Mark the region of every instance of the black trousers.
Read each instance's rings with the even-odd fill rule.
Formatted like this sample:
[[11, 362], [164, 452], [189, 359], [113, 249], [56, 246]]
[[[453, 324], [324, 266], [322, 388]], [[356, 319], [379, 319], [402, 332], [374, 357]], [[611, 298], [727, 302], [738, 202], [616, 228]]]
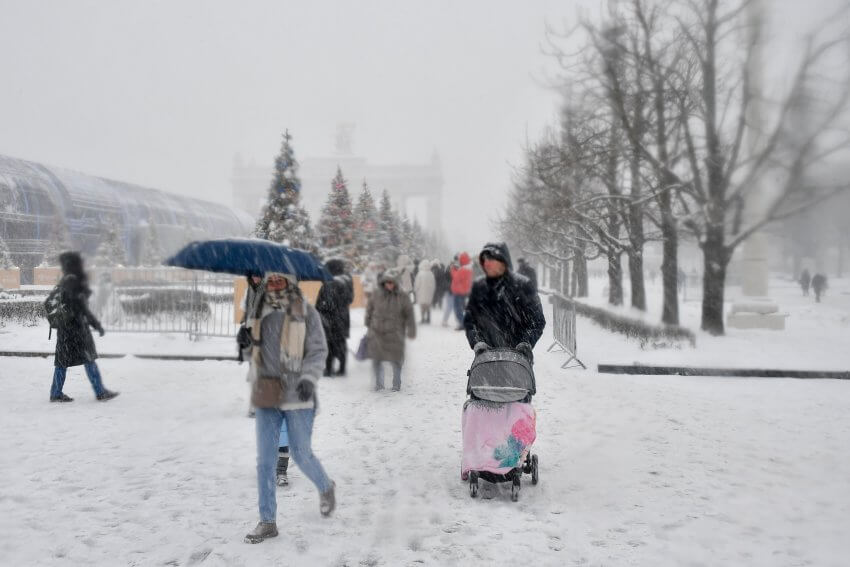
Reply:
[[345, 337], [328, 337], [327, 341], [328, 347], [328, 354], [326, 360], [326, 373], [331, 374], [333, 370], [333, 363], [334, 359], [339, 360], [339, 373], [345, 373], [347, 353], [347, 341]]

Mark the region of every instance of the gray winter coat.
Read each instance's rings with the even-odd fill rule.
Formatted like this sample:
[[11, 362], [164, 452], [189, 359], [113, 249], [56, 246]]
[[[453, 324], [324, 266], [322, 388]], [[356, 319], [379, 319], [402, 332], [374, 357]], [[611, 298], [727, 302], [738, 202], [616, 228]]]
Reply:
[[[251, 348], [260, 348], [264, 368], [256, 368], [252, 361], [248, 379], [257, 379], [257, 373], [281, 375], [284, 383], [285, 395], [284, 402], [279, 406], [281, 410], [311, 409], [315, 407], [316, 401], [317, 382], [324, 369], [328, 350], [321, 320], [317, 310], [305, 300], [305, 325], [304, 356], [300, 373], [287, 373], [282, 370], [280, 359], [280, 339], [284, 318], [282, 312], [262, 305], [262, 298], [258, 298], [257, 306], [260, 311], [259, 321], [249, 321], [253, 324], [261, 324], [261, 344]], [[299, 399], [296, 388], [300, 380], [307, 380], [315, 384], [313, 396], [304, 402]]]
[[[368, 329], [367, 340], [369, 358], [375, 360], [404, 363], [405, 332], [410, 339], [416, 338], [416, 327], [413, 306], [407, 294], [400, 289], [397, 280], [390, 275], [385, 274], [380, 279], [378, 288], [373, 294], [366, 310], [365, 323]], [[383, 283], [390, 280], [396, 281], [395, 289], [391, 292], [386, 290]]]

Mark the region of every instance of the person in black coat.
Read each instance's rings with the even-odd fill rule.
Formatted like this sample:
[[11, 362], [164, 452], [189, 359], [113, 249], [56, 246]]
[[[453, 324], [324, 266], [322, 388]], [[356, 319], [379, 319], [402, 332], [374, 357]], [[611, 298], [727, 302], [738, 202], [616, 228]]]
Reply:
[[104, 333], [102, 325], [88, 308], [88, 300], [91, 294], [81, 255], [76, 252], [63, 252], [59, 257], [63, 275], [58, 285], [59, 291], [59, 302], [66, 315], [57, 327], [57, 338], [54, 363], [55, 368], [50, 395], [50, 402], [70, 402], [74, 400], [62, 392], [68, 367], [83, 365], [98, 400], [107, 401], [117, 396], [118, 392], [110, 391], [103, 386], [99, 370], [95, 361], [97, 357], [94, 340], [89, 327], [96, 329], [102, 337]]
[[326, 363], [325, 376], [333, 375], [333, 363], [335, 359], [339, 361], [339, 371], [335, 374], [343, 377], [346, 373], [347, 342], [350, 332], [350, 324], [349, 307], [354, 298], [353, 283], [351, 276], [345, 273], [345, 265], [343, 260], [330, 260], [325, 264], [328, 271], [334, 276], [333, 280], [323, 284], [318, 294], [315, 306], [321, 317], [328, 346], [328, 352]]
[[536, 271], [531, 265], [526, 262], [524, 258], [518, 258], [518, 268], [517, 272], [522, 275], [528, 278], [531, 282], [535, 290], [537, 290], [537, 276]]
[[479, 255], [479, 262], [485, 274], [474, 282], [464, 313], [463, 324], [469, 344], [477, 354], [484, 350], [495, 347], [513, 348], [523, 353], [529, 360], [533, 359], [532, 350], [542, 334], [546, 322], [539, 297], [529, 279], [522, 275], [513, 273], [509, 251], [505, 243], [487, 243]]

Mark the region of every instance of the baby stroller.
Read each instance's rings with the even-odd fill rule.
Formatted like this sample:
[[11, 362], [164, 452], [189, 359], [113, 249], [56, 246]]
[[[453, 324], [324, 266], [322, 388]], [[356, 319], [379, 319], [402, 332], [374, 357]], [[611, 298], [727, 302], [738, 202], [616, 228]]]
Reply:
[[512, 482], [511, 501], [518, 501], [522, 474], [530, 474], [533, 485], [538, 484], [538, 456], [531, 454], [530, 448], [536, 438], [536, 414], [530, 402], [536, 391], [535, 379], [531, 363], [518, 351], [508, 348], [495, 348], [478, 353], [468, 373], [467, 393], [469, 398], [464, 404], [462, 421], [463, 439], [462, 480], [469, 482], [470, 497], [478, 496], [479, 480], [495, 483]]

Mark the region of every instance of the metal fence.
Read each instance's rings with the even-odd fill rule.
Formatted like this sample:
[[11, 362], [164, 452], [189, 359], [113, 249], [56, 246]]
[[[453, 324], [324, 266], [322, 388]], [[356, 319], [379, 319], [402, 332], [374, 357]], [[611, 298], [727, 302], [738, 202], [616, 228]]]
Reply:
[[[550, 297], [550, 301], [553, 305], [553, 329], [554, 343], [547, 349], [547, 353], [557, 346], [569, 355], [568, 360], [560, 368], [567, 368], [579, 366], [585, 369], [587, 368], [577, 356], [576, 304], [572, 300], [554, 292]], [[577, 364], [570, 365], [574, 360]]]
[[187, 333], [192, 338], [207, 336], [234, 336], [236, 331], [234, 312], [234, 276], [171, 268], [140, 269], [105, 270], [93, 269], [90, 273], [90, 284], [93, 290], [90, 308], [100, 319], [105, 329], [118, 332], [156, 333], [161, 332]]

